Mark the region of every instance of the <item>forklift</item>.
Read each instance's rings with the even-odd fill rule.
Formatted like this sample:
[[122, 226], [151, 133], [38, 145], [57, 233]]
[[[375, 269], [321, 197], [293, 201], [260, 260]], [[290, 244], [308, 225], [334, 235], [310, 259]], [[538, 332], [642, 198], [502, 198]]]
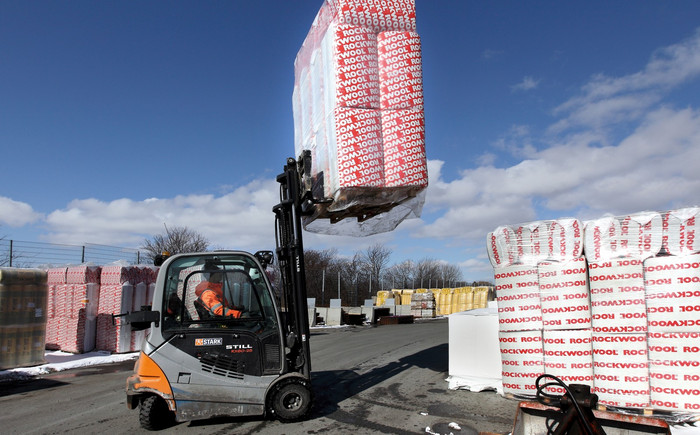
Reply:
[[[160, 266], [152, 306], [122, 316], [134, 331], [150, 328], [134, 370], [126, 383], [127, 408], [139, 410], [140, 425], [147, 430], [156, 430], [181, 422], [224, 416], [270, 416], [283, 421], [302, 420], [310, 411], [312, 400], [309, 330], [301, 220], [302, 215], [312, 215], [315, 206], [310, 187], [311, 153], [305, 152], [297, 159], [289, 158], [277, 180], [280, 185], [280, 203], [274, 206], [276, 251], [281, 277], [277, 296], [265, 269], [274, 261], [273, 251], [260, 251], [254, 254], [241, 251], [218, 251], [159, 256], [154, 261]], [[201, 290], [216, 285], [223, 299], [220, 303], [227, 309], [216, 312], [202, 305]]]

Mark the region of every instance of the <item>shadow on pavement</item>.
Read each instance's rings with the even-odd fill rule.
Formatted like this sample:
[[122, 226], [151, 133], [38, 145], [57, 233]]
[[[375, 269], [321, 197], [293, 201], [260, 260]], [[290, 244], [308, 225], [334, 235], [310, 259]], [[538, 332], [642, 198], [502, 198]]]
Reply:
[[413, 367], [425, 368], [437, 372], [448, 371], [448, 344], [444, 343], [405, 357], [380, 367], [375, 368], [362, 375], [353, 370], [340, 370], [312, 372], [312, 383], [315, 403], [312, 412], [312, 417], [319, 417], [329, 415], [338, 409], [341, 402], [375, 386]]

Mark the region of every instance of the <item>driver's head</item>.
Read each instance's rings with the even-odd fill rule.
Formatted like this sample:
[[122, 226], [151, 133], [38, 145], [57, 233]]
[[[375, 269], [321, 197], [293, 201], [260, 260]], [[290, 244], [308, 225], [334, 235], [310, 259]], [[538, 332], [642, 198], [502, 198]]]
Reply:
[[211, 272], [209, 275], [209, 280], [210, 282], [219, 283], [222, 281], [223, 276], [223, 272], [219, 272]]
[[207, 260], [204, 267], [205, 271], [209, 271], [209, 276], [208, 281], [217, 283], [222, 281], [223, 275], [223, 271], [221, 271], [219, 267], [213, 262]]

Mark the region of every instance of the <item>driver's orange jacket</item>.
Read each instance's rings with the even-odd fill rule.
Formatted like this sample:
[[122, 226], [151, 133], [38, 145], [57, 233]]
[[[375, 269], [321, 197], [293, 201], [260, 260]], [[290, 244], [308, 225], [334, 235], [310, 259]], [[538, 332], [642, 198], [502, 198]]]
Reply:
[[227, 317], [240, 318], [242, 312], [238, 310], [230, 308], [226, 306], [221, 283], [213, 283], [208, 281], [204, 281], [196, 286], [195, 293], [204, 306], [209, 310], [212, 315], [221, 317], [222, 316]]

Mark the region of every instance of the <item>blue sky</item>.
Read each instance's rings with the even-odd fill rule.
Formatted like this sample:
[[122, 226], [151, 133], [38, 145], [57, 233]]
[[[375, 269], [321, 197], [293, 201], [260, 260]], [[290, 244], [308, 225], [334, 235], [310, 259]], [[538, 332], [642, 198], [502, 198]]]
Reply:
[[[0, 2], [0, 236], [16, 240], [74, 244], [99, 243], [138, 248], [143, 238], [162, 231], [163, 224], [187, 226], [205, 235], [215, 247], [246, 250], [271, 249], [274, 243], [272, 207], [279, 196], [274, 178], [294, 151], [292, 101], [294, 58], [321, 4], [321, 0], [196, 1], [5, 1]], [[501, 225], [564, 217], [591, 219], [602, 216], [700, 205], [700, 5], [695, 1], [472, 1], [416, 0], [417, 30], [422, 39], [429, 188], [422, 218], [405, 221], [393, 232], [364, 238], [306, 235], [306, 248], [334, 248], [347, 255], [380, 242], [393, 249], [392, 262], [430, 257], [462, 265], [465, 280], [493, 278], [485, 247], [486, 233]]]

